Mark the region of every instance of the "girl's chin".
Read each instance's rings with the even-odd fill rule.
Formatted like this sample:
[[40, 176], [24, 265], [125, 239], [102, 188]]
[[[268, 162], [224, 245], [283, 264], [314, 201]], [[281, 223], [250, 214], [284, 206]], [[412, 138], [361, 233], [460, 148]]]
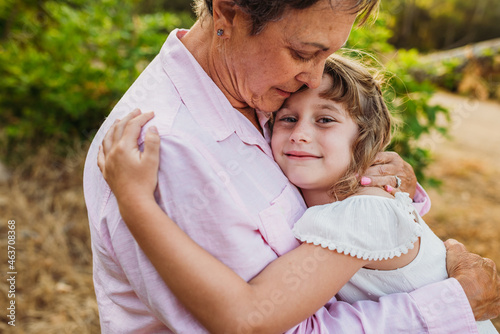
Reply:
[[319, 194], [320, 193], [328, 193], [331, 187], [331, 185], [324, 184], [320, 184], [306, 180], [294, 180], [289, 178], [289, 181], [303, 192], [315, 193]]
[[301, 179], [297, 179], [289, 178], [289, 181], [294, 185], [302, 190], [308, 190], [315, 189], [315, 186], [310, 183], [306, 181]]

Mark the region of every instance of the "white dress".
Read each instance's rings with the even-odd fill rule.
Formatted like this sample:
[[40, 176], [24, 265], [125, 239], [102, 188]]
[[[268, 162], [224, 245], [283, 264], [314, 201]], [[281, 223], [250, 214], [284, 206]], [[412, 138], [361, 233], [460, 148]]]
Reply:
[[[408, 194], [398, 192], [394, 199], [378, 196], [364, 195], [354, 196], [342, 201], [309, 208], [294, 226], [293, 231], [297, 239], [355, 257], [372, 260], [383, 260], [406, 254], [420, 237], [420, 247], [418, 255], [410, 264], [395, 270], [374, 270], [361, 268], [338, 293], [339, 299], [352, 303], [361, 300], [377, 300], [382, 296], [393, 293], [410, 292], [425, 285], [443, 280], [448, 278], [446, 267], [446, 250], [444, 244], [431, 230], [415, 210]], [[477, 322], [480, 333], [498, 333], [490, 321]]]

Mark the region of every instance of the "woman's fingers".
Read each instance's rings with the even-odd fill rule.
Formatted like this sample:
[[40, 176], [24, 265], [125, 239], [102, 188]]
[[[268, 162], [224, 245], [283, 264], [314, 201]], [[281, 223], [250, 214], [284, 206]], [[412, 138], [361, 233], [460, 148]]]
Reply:
[[467, 251], [464, 245], [451, 238], [445, 242], [447, 252], [446, 257], [446, 262], [448, 275], [458, 280], [462, 287], [469, 301], [475, 317], [478, 321], [491, 319], [500, 315], [500, 276], [498, 275], [495, 263], [490, 259], [485, 258]]
[[378, 187], [382, 188], [389, 193], [393, 195], [397, 192], [402, 191], [399, 186], [397, 179], [394, 175], [388, 175], [386, 176], [363, 176], [360, 181], [361, 185], [365, 186], [374, 187]]
[[398, 182], [395, 175], [377, 176], [372, 176], [374, 175], [370, 176], [363, 176], [361, 180], [361, 184], [365, 186], [370, 186], [381, 187], [390, 186], [394, 188], [399, 188], [398, 186]]
[[412, 199], [416, 190], [416, 178], [412, 167], [401, 158], [397, 153], [391, 152], [380, 152], [376, 157], [374, 164], [365, 171], [365, 175], [361, 179], [361, 184], [364, 186], [372, 186], [381, 187], [387, 190], [386, 186], [397, 188], [402, 191], [409, 193]]
[[[378, 152], [373, 163], [373, 165], [388, 165], [392, 164], [394, 165], [398, 164], [402, 164], [403, 161], [397, 153], [393, 152]], [[395, 167], [399, 168], [399, 165]]]
[[375, 160], [371, 166], [367, 169], [366, 173], [367, 175], [384, 176], [394, 175], [398, 172], [400, 172], [405, 169], [405, 163], [402, 159], [397, 153], [393, 152], [379, 152], [376, 156]]
[[394, 196], [397, 192], [401, 192], [401, 189], [393, 187], [394, 186], [389, 185], [385, 185], [384, 188], [384, 190]]

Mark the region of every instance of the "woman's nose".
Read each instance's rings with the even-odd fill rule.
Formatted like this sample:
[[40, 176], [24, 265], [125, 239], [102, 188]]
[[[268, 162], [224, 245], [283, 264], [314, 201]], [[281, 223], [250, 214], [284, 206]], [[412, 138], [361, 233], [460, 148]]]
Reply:
[[308, 86], [308, 88], [313, 89], [317, 88], [320, 86], [324, 69], [324, 63], [320, 62], [317, 63], [319, 64], [315, 64], [309, 68], [305, 71], [302, 72], [297, 75], [296, 78], [298, 81], [302, 82]]

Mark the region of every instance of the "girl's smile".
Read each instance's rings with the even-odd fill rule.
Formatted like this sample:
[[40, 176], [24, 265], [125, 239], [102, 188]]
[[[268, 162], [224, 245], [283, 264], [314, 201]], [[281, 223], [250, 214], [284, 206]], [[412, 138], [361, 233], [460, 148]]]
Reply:
[[332, 79], [327, 75], [322, 78], [320, 86], [314, 89], [309, 88], [292, 94], [281, 109], [277, 112], [273, 130], [272, 147], [275, 160], [292, 183], [301, 189], [308, 205], [317, 204], [318, 200], [323, 204], [334, 201], [328, 194], [331, 188], [345, 173], [351, 161], [353, 141], [358, 137], [358, 126], [352, 119], [342, 104], [322, 97], [321, 94], [332, 85]]
[[312, 160], [319, 159], [322, 157], [308, 152], [300, 151], [288, 151], [283, 153], [287, 156], [288, 159], [299, 160]]

